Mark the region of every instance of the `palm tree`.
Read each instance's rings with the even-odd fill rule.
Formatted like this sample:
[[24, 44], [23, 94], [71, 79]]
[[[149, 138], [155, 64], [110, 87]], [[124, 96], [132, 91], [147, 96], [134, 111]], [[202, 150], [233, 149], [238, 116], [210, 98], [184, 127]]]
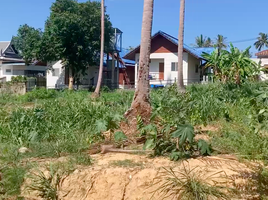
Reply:
[[217, 35], [215, 43], [214, 47], [215, 46], [218, 50], [219, 55], [221, 51], [221, 50], [226, 48], [227, 46], [226, 42], [227, 38], [222, 36], [223, 35]]
[[204, 36], [201, 34], [202, 35], [198, 36], [195, 38], [195, 42], [194, 47], [200, 48], [203, 47], [213, 47], [213, 43], [211, 39], [211, 38], [208, 37], [208, 38]]
[[128, 125], [130, 126], [128, 130], [132, 133], [136, 133], [137, 121], [137, 116], [141, 117], [141, 118], [144, 123], [148, 123], [150, 119], [151, 113], [151, 108], [149, 94], [149, 64], [150, 60], [151, 42], [152, 23], [153, 19], [153, 12], [154, 0], [144, 0], [143, 20], [142, 23], [141, 42], [140, 49], [139, 68], [138, 81], [133, 101], [132, 102], [131, 107], [125, 114], [125, 116], [128, 120]]
[[103, 67], [104, 59], [104, 42], [105, 26], [105, 4], [104, 0], [101, 0], [101, 42], [100, 59], [100, 65], [98, 79], [97, 85], [95, 90], [93, 94], [92, 93], [92, 97], [98, 97], [100, 95], [100, 91], [102, 80]]
[[203, 47], [213, 47], [214, 46], [213, 42], [209, 36], [205, 42], [205, 46]]
[[259, 33], [259, 37], [258, 37], [256, 42], [254, 43], [255, 47], [258, 51], [260, 51], [263, 49], [261, 48], [268, 47], [268, 35], [264, 33], [260, 32], [262, 33]]
[[178, 81], [177, 83], [178, 89], [180, 92], [184, 92], [185, 90], [185, 88], [183, 78], [183, 52], [184, 34], [184, 27], [185, 9], [185, 0], [181, 0], [180, 3], [180, 21], [179, 28], [178, 45]]

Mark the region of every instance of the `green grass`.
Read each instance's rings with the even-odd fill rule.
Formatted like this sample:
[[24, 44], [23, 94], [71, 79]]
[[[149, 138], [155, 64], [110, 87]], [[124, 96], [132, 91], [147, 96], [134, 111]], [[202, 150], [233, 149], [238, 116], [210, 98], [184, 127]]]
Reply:
[[30, 168], [30, 166], [17, 164], [16, 165], [12, 165], [4, 166], [1, 170], [0, 194], [0, 198], [8, 197], [13, 196], [19, 196], [21, 191], [21, 186], [24, 181], [24, 178], [27, 172]]

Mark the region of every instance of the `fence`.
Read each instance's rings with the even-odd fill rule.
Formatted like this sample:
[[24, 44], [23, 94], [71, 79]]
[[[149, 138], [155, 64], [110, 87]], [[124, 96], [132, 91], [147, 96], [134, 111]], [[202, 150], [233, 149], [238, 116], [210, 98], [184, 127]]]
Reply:
[[28, 78], [26, 84], [26, 91], [28, 92], [33, 90], [34, 88], [38, 87], [38, 88], [42, 87], [46, 87], [46, 78], [44, 77], [36, 77], [34, 78]]
[[[112, 83], [110, 79], [107, 79], [102, 81], [101, 87], [107, 87], [111, 90], [116, 89], [135, 89], [135, 85], [137, 85], [137, 82], [128, 82], [128, 85], [124, 80], [122, 85], [117, 82]], [[176, 78], [172, 79], [174, 80], [168, 79], [170, 80], [162, 80], [156, 79], [150, 80], [150, 88], [156, 88], [169, 86], [177, 82]], [[96, 87], [96, 83], [95, 85], [92, 81], [91, 84], [86, 84], [88, 85], [82, 84], [80, 85], [74, 84], [73, 88], [76, 90], [81, 89], [83, 89], [93, 91]], [[184, 79], [184, 84], [187, 85], [197, 83], [204, 83], [204, 81], [200, 81], [200, 79]], [[54, 88], [59, 90], [63, 89], [67, 89], [68, 87], [68, 85], [56, 85], [56, 88]]]

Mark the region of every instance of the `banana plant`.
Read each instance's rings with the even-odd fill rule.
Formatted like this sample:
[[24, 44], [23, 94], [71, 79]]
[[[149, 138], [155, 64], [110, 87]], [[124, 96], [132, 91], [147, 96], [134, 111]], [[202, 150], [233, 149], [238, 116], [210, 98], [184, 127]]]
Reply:
[[229, 52], [225, 50], [218, 51], [220, 50], [216, 49], [210, 54], [204, 52], [202, 55], [207, 61], [206, 65], [205, 66], [206, 68], [211, 67], [213, 68], [215, 78], [217, 78], [224, 81], [225, 83], [226, 76], [226, 72], [227, 74], [228, 70], [224, 64], [224, 59], [226, 59], [225, 55]]
[[258, 64], [249, 58], [249, 51], [251, 47], [249, 47], [245, 50], [241, 52], [238, 48], [234, 47], [232, 43], [230, 43], [230, 52], [229, 52], [223, 56], [226, 58], [222, 60], [224, 60], [224, 65], [229, 67], [230, 71], [230, 75], [237, 85], [240, 85], [242, 81], [243, 81], [248, 78], [255, 75], [258, 75], [259, 71], [259, 69]]

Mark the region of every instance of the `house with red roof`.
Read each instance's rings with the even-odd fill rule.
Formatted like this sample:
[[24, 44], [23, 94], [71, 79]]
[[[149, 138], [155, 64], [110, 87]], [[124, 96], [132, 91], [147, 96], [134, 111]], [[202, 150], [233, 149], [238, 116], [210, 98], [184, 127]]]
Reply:
[[259, 63], [263, 70], [261, 71], [260, 75], [260, 79], [263, 80], [268, 80], [268, 50], [264, 50], [262, 51], [261, 51], [255, 54], [257, 57], [258, 58], [253, 58], [251, 59], [258, 63]]
[[[150, 83], [151, 87], [165, 86], [171, 84], [175, 82], [178, 75], [178, 39], [162, 31], [160, 31], [152, 36], [151, 43], [150, 66], [149, 75]], [[199, 51], [184, 44], [183, 61], [183, 74], [184, 84], [187, 85], [193, 83], [199, 83], [203, 80], [202, 63], [204, 60], [201, 54], [203, 53]], [[138, 79], [139, 62], [140, 50], [140, 46], [138, 46], [123, 57], [125, 59], [129, 60], [134, 61], [135, 67], [135, 83], [137, 83]]]

